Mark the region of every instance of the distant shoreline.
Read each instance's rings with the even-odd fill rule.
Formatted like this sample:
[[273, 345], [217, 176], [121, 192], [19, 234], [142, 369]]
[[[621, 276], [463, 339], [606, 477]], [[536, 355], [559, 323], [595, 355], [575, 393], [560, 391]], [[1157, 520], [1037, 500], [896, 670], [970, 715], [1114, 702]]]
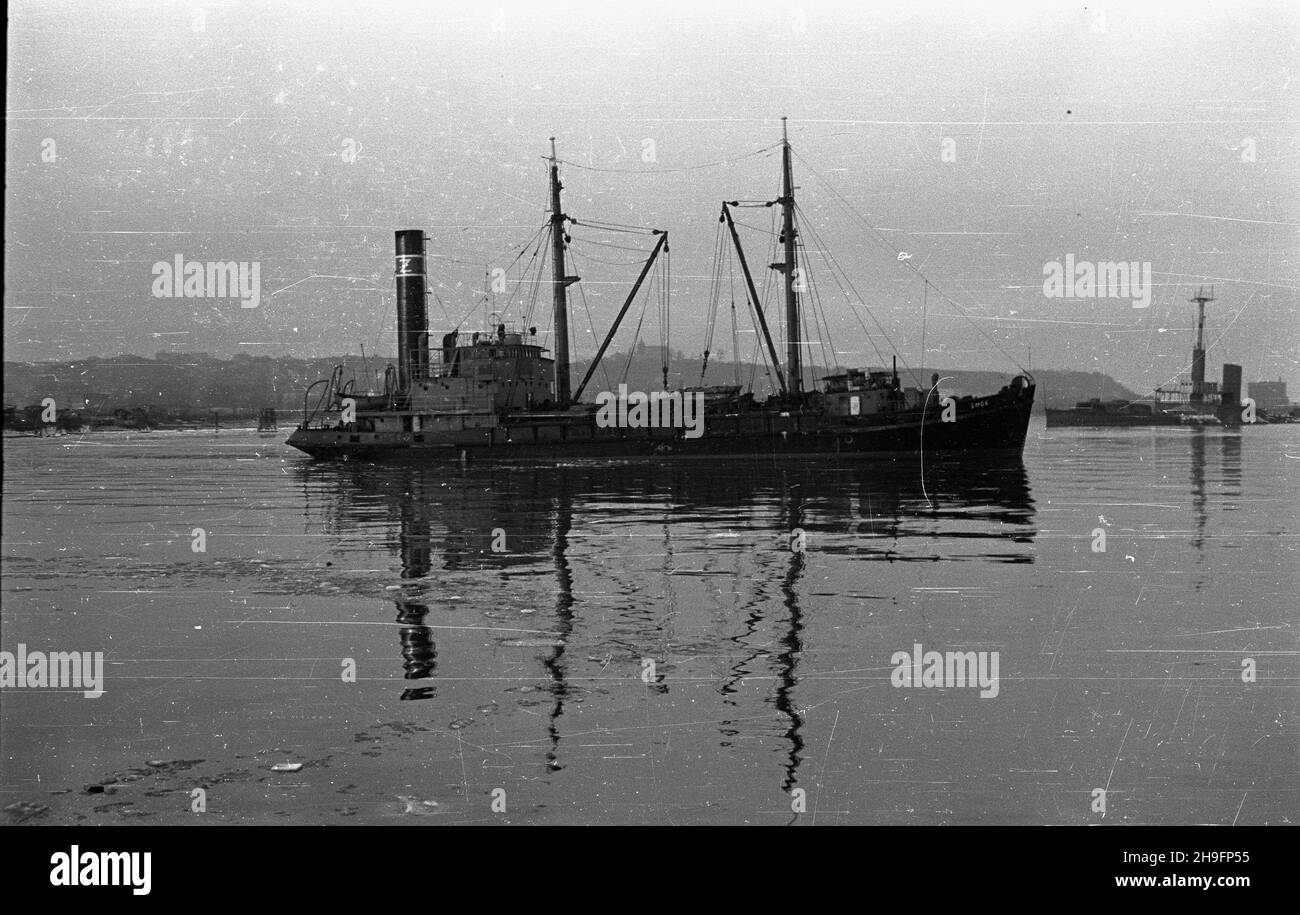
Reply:
[[[319, 379], [328, 378], [335, 365], [344, 365], [346, 377], [356, 377], [358, 390], [381, 390], [384, 357], [335, 356], [316, 359], [242, 355], [222, 360], [206, 354], [158, 354], [153, 358], [127, 355], [60, 362], [4, 362], [4, 403], [6, 411], [22, 411], [51, 397], [61, 411], [68, 408], [83, 415], [110, 417], [117, 411], [148, 413], [151, 426], [163, 421], [211, 424], [213, 410], [230, 419], [254, 419], [261, 410], [272, 406], [281, 416], [301, 411], [305, 389]], [[1142, 396], [1103, 373], [1068, 369], [1032, 369], [1041, 391], [1034, 408], [1070, 408], [1085, 400], [1138, 400]], [[709, 361], [707, 374], [701, 379], [701, 357], [670, 350], [668, 354], [670, 388], [740, 382], [761, 397], [771, 393], [772, 381], [763, 364]], [[606, 356], [611, 374], [639, 391], [663, 388], [661, 369], [665, 354], [661, 348], [647, 346]], [[976, 391], [998, 386], [1017, 371], [1011, 367], [1001, 370], [898, 366], [905, 384], [925, 386], [937, 372], [952, 389]], [[809, 379], [832, 373], [831, 369], [810, 365], [805, 376]], [[587, 362], [577, 361], [573, 371], [584, 372]]]

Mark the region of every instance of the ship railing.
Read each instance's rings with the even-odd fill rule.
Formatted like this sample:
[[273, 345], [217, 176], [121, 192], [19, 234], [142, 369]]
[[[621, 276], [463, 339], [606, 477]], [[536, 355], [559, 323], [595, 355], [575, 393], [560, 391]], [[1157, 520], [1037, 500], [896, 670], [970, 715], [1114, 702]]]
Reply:
[[[303, 416], [299, 429], [306, 430], [311, 428], [313, 420], [322, 413], [329, 391], [328, 387], [329, 379], [320, 379], [309, 386], [304, 393]], [[311, 401], [312, 395], [317, 388], [323, 388], [313, 406]]]
[[[326, 413], [338, 410], [341, 399], [352, 395], [356, 379], [350, 379], [344, 384], [343, 377], [344, 366], [336, 364], [329, 378], [319, 380], [308, 387], [304, 394], [303, 419], [300, 428], [305, 430], [312, 427], [312, 422], [321, 417], [319, 424], [322, 428], [325, 423], [323, 418]], [[312, 402], [313, 393], [319, 387], [323, 388]]]

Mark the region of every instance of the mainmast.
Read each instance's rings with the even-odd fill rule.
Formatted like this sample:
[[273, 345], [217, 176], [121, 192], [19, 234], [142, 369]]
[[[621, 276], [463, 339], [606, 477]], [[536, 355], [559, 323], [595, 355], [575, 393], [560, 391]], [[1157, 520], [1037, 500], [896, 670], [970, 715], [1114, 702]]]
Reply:
[[780, 264], [774, 264], [773, 268], [782, 272], [784, 276], [787, 332], [787, 355], [786, 378], [790, 395], [796, 399], [802, 396], [801, 347], [799, 309], [796, 287], [797, 267], [796, 233], [794, 226], [794, 206], [791, 151], [788, 141], [787, 119], [782, 116], [783, 184], [780, 202], [783, 216], [781, 238], [784, 248], [784, 261]]
[[555, 336], [554, 349], [556, 399], [561, 409], [567, 409], [571, 400], [571, 391], [567, 299], [566, 286], [577, 281], [577, 277], [566, 276], [564, 248], [564, 222], [566, 218], [561, 208], [560, 195], [562, 186], [559, 179], [555, 143], [555, 138], [551, 137], [550, 175], [553, 278], [553, 324]]

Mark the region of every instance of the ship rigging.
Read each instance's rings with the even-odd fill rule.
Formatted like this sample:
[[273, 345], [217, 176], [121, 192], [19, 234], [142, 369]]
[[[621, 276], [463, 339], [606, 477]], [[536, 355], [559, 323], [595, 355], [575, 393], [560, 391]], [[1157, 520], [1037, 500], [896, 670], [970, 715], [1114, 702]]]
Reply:
[[[833, 334], [811, 277], [811, 264], [801, 240], [806, 224], [794, 197], [793, 150], [782, 118], [780, 193], [773, 201], [724, 201], [719, 219], [719, 237], [730, 241], [715, 247], [714, 278], [699, 384], [676, 393], [700, 397], [708, 423], [703, 436], [655, 423], [610, 427], [584, 395], [632, 306], [645, 290], [636, 336], [639, 341], [652, 286], [659, 299], [663, 394], [669, 390], [669, 244], [666, 230], [573, 218], [563, 210], [560, 164], [553, 137], [547, 162], [549, 215], [515, 289], [517, 296], [529, 274], [537, 276], [529, 304], [521, 309], [527, 333], [497, 318], [487, 332], [464, 335], [458, 327], [443, 335], [440, 347], [430, 348], [427, 315], [427, 237], [421, 229], [396, 232], [398, 366], [386, 374], [382, 394], [360, 394], [337, 368], [331, 379], [308, 388], [303, 420], [288, 443], [316, 457], [380, 457], [402, 454], [537, 458], [741, 455], [802, 456], [930, 450], [1022, 449], [1033, 397], [1034, 381], [1026, 371], [994, 394], [956, 398], [939, 395], [937, 375], [929, 387], [901, 385], [896, 347], [888, 369], [843, 369], [837, 351], [825, 352]], [[577, 287], [590, 321], [591, 312], [578, 276], [570, 272], [573, 227], [647, 235], [656, 240], [582, 378], [573, 386], [570, 287]], [[761, 354], [777, 390], [762, 400], [739, 385], [705, 386], [721, 293], [723, 251], [741, 267], [744, 299], [762, 340]], [[781, 358], [742, 243], [735, 211], [750, 207], [780, 208], [771, 269], [780, 279], [783, 302], [785, 355]], [[549, 253], [552, 347], [549, 357], [530, 322]], [[831, 373], [809, 383], [804, 353], [812, 338], [806, 320], [809, 315]], [[828, 259], [836, 285], [863, 301], [815, 231], [807, 227], [811, 240]], [[731, 303], [733, 341], [737, 339], [734, 287]], [[885, 341], [888, 337], [870, 309], [863, 307]], [[850, 309], [866, 331], [857, 307]]]

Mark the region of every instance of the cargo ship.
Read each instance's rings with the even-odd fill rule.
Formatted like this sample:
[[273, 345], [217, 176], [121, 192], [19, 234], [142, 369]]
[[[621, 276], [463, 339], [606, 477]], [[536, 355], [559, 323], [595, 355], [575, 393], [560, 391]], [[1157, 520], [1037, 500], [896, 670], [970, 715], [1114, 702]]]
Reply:
[[1242, 365], [1224, 363], [1221, 383], [1206, 380], [1206, 351], [1204, 343], [1205, 306], [1214, 299], [1212, 286], [1208, 292], [1202, 287], [1189, 301], [1197, 305], [1197, 331], [1192, 353], [1190, 380], [1182, 380], [1155, 388], [1148, 396], [1135, 400], [1117, 400], [1103, 401], [1098, 398], [1077, 402], [1073, 409], [1046, 408], [1046, 419], [1048, 428], [1069, 427], [1225, 426], [1238, 426], [1255, 419], [1244, 420], [1242, 405]]
[[[772, 201], [723, 203], [720, 218], [744, 275], [744, 297], [761, 337], [776, 390], [761, 399], [741, 385], [702, 385], [670, 390], [666, 363], [661, 392], [600, 392], [594, 402], [582, 400], [595, 371], [656, 261], [668, 252], [667, 231], [646, 229], [656, 242], [594, 359], [575, 388], [571, 380], [568, 288], [580, 279], [570, 274], [565, 255], [569, 228], [582, 223], [565, 213], [554, 137], [548, 162], [550, 215], [544, 227], [549, 247], [553, 352], [540, 345], [535, 327], [512, 327], [500, 320], [477, 334], [451, 329], [431, 348], [427, 306], [427, 237], [421, 229], [395, 232], [395, 270], [398, 364], [387, 367], [380, 393], [361, 393], [340, 367], [304, 392], [303, 417], [287, 443], [316, 459], [537, 460], [759, 456], [840, 456], [869, 453], [1023, 451], [1036, 383], [1027, 371], [1013, 376], [1002, 389], [981, 395], [951, 396], [941, 391], [937, 374], [925, 385], [903, 386], [894, 355], [891, 366], [837, 371], [806, 385], [803, 361], [805, 317], [800, 295], [808, 289], [800, 268], [791, 147], [783, 117], [781, 196]], [[784, 291], [786, 354], [780, 359], [731, 211], [741, 205], [780, 207], [779, 260], [770, 265]], [[663, 297], [667, 308], [667, 277], [661, 266]]]

